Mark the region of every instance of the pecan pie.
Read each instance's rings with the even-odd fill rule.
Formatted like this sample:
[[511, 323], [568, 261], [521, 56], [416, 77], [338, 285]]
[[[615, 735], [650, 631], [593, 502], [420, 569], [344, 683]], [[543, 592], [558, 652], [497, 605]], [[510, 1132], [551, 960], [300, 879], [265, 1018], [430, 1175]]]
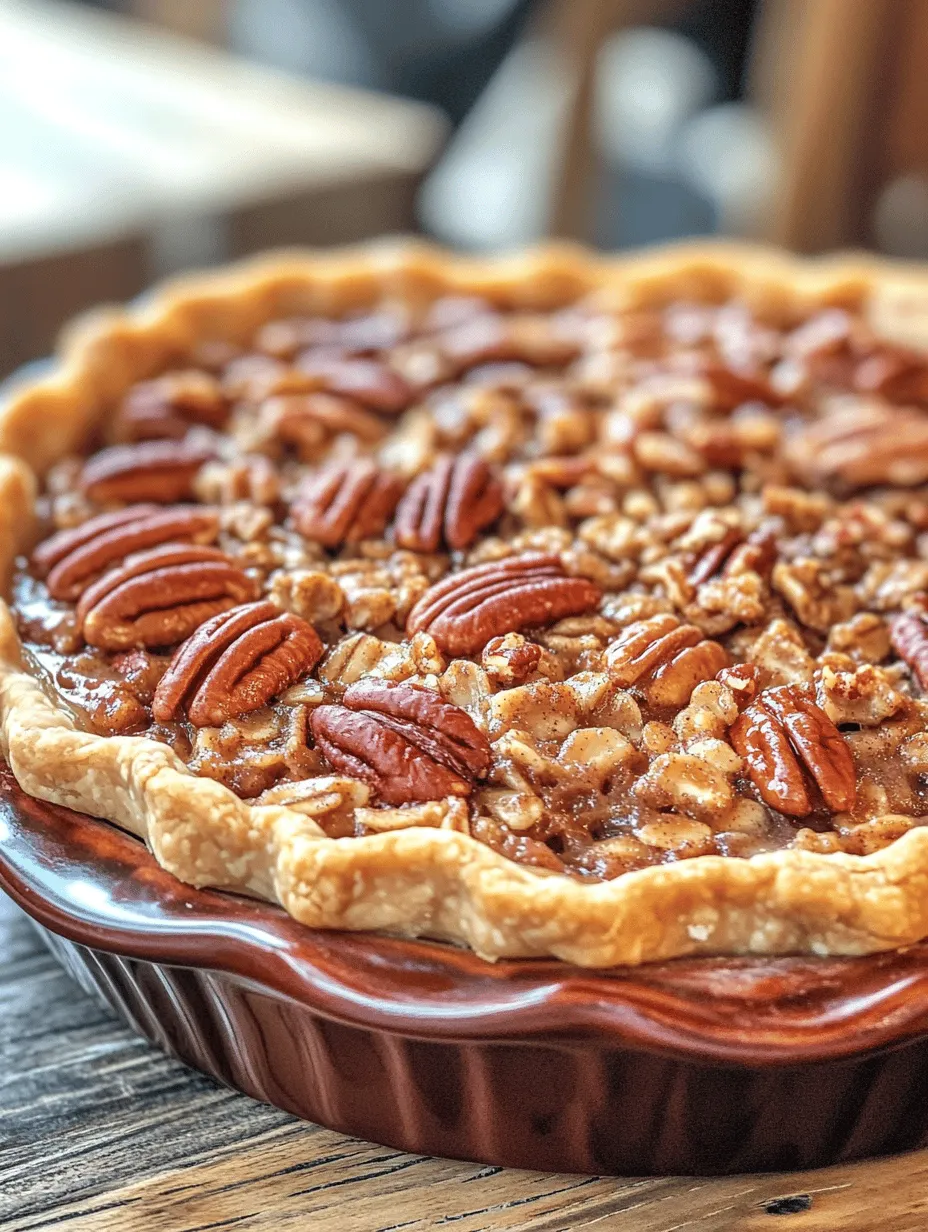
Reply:
[[272, 259], [171, 285], [136, 309], [109, 312], [70, 332], [52, 373], [13, 388], [0, 411], [0, 557], [9, 600], [0, 613], [1, 747], [25, 790], [132, 829], [179, 878], [268, 897], [310, 926], [398, 931], [467, 943], [484, 956], [552, 954], [591, 967], [703, 952], [851, 954], [907, 944], [928, 934], [928, 273], [865, 262], [800, 263], [757, 250], [693, 247], [609, 262], [562, 250], [482, 265], [410, 248]]

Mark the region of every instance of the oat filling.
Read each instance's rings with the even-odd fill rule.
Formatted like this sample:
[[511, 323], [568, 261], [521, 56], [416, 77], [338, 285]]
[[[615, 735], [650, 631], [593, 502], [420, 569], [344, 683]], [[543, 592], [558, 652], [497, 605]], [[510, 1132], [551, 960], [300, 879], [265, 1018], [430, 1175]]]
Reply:
[[170, 746], [190, 768], [255, 803], [289, 803], [338, 839], [418, 825], [463, 831], [519, 863], [597, 881], [653, 864], [707, 855], [742, 857], [786, 847], [868, 855], [928, 819], [928, 356], [879, 339], [859, 315], [828, 307], [803, 318], [759, 318], [743, 303], [670, 303], [662, 309], [613, 312], [594, 296], [547, 315], [473, 297], [447, 297], [420, 308], [387, 300], [360, 316], [270, 321], [245, 351], [212, 341], [130, 390], [87, 455], [54, 466], [39, 503], [40, 539], [15, 576], [15, 613], [29, 666], [84, 730], [104, 735], [145, 735]]

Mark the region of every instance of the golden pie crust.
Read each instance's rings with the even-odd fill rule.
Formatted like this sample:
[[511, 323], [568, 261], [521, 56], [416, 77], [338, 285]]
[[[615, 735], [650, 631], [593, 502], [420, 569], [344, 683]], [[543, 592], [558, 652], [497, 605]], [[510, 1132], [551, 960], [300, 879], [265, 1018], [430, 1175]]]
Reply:
[[[413, 827], [344, 840], [328, 838], [311, 818], [293, 808], [247, 804], [220, 783], [195, 775], [168, 747], [143, 738], [86, 734], [52, 701], [25, 668], [11, 610], [0, 603], [0, 714], [3, 752], [22, 787], [30, 794], [116, 823], [146, 840], [164, 867], [186, 882], [238, 890], [279, 903], [298, 920], [312, 927], [388, 931], [464, 943], [484, 957], [552, 955], [588, 967], [639, 963], [689, 954], [786, 954], [851, 955], [902, 946], [928, 936], [928, 828], [915, 828], [873, 855], [860, 856], [787, 849], [743, 859], [704, 856], [627, 873], [595, 885], [519, 865], [455, 828]], [[645, 306], [675, 297], [715, 301], [732, 296], [760, 305], [839, 306], [861, 311], [883, 338], [923, 345], [928, 337], [928, 271], [853, 256], [810, 262], [755, 248], [700, 243], [608, 260], [572, 248], [552, 248], [497, 262], [460, 259], [421, 245], [405, 244], [317, 254], [284, 253], [172, 282], [133, 307], [103, 311], [75, 325], [65, 336], [52, 371], [13, 389], [0, 411], [0, 571], [9, 580], [16, 555], [28, 545], [38, 475], [77, 447], [133, 383], [156, 374], [177, 351], [206, 338], [245, 339], [270, 318], [306, 311], [337, 313], [364, 307], [387, 292], [414, 300], [450, 293], [505, 295], [531, 309], [553, 308], [595, 289], [618, 306]]]

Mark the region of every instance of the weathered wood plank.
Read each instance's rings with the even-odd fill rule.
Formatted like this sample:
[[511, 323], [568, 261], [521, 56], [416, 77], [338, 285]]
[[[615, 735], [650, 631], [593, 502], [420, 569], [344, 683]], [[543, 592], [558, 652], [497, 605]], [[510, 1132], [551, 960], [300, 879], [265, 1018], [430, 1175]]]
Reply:
[[310, 1135], [300, 1127], [290, 1127], [238, 1151], [116, 1191], [103, 1200], [71, 1204], [16, 1227], [33, 1232], [63, 1225], [70, 1232], [195, 1232], [232, 1226], [254, 1232], [287, 1232], [311, 1228], [317, 1232], [417, 1232], [447, 1227], [457, 1232], [565, 1232], [615, 1227], [637, 1232], [868, 1232], [872, 1229], [922, 1232], [928, 1223], [928, 1153], [807, 1173], [705, 1180], [689, 1178], [630, 1180], [516, 1172], [402, 1155], [319, 1131]]
[[928, 1227], [928, 1151], [870, 1163], [797, 1174], [724, 1178], [602, 1178], [521, 1172], [413, 1156], [332, 1134], [225, 1090], [138, 1040], [60, 972], [22, 916], [0, 899], [0, 1232], [202, 1232], [219, 1227], [254, 1232], [426, 1232], [431, 1228], [457, 1232], [572, 1232], [617, 1228], [634, 1232], [920, 1232]]
[[63, 1201], [100, 1194], [199, 1155], [207, 1145], [216, 1148], [238, 1143], [293, 1121], [288, 1115], [235, 1094], [158, 1052], [125, 1028], [113, 1014], [78, 989], [50, 957], [27, 921], [0, 895], [0, 1220], [51, 1209]]

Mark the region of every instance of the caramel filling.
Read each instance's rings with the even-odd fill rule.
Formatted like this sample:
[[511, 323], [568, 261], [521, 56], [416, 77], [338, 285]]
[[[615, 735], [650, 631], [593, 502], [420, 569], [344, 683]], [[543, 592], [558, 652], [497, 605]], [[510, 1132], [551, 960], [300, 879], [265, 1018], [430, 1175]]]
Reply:
[[865, 854], [886, 845], [928, 816], [928, 357], [880, 340], [859, 315], [831, 308], [805, 318], [760, 319], [744, 304], [673, 303], [661, 310], [612, 312], [593, 299], [544, 315], [457, 296], [417, 309], [391, 302], [345, 320], [305, 318], [267, 323], [245, 352], [213, 342], [129, 391], [94, 454], [58, 464], [41, 499], [42, 543], [16, 575], [15, 610], [30, 667], [82, 727], [101, 735], [147, 735], [167, 744], [193, 769], [252, 801], [284, 803], [308, 813], [334, 838], [426, 824], [466, 832], [520, 863], [590, 879], [706, 854], [741, 857], [784, 847]]

